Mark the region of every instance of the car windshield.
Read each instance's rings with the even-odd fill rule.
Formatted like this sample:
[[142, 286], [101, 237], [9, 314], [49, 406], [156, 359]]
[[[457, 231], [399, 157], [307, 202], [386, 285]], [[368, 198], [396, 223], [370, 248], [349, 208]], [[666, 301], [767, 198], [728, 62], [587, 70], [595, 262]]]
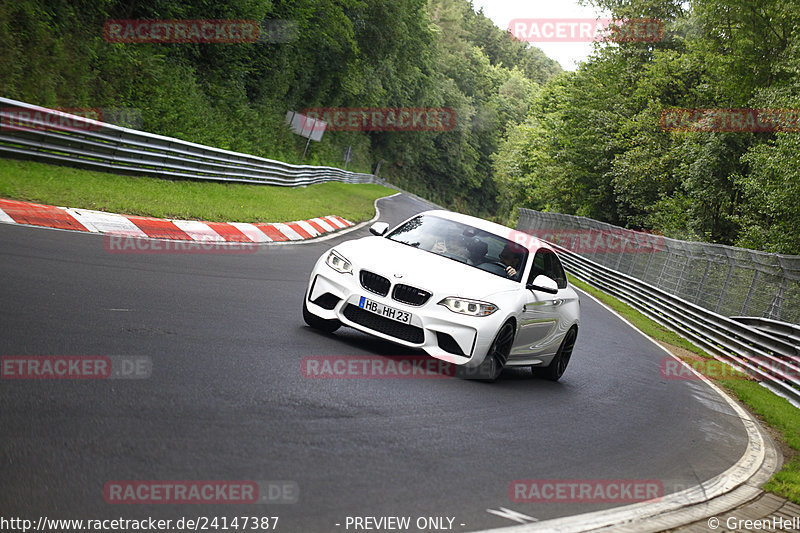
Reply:
[[527, 260], [527, 249], [509, 240], [492, 233], [461, 223], [430, 215], [420, 215], [409, 220], [391, 232], [387, 237], [391, 240], [433, 253], [511, 280], [520, 281], [522, 272]]

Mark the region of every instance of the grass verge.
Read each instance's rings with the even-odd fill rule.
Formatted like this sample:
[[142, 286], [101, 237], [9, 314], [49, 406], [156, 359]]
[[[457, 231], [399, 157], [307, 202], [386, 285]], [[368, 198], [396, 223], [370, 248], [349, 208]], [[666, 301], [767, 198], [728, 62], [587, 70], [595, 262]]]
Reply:
[[334, 182], [295, 188], [274, 186], [190, 181], [173, 181], [147, 177], [132, 177], [34, 162], [0, 158], [0, 197], [53, 205], [163, 218], [220, 222], [281, 222], [307, 219], [327, 215], [337, 215], [356, 223], [370, 218], [374, 215], [374, 199], [393, 194], [397, 191], [375, 184], [347, 184]]
[[[734, 376], [739, 373], [729, 368], [712, 376], [706, 375], [719, 386], [733, 395], [763, 422], [771, 428], [773, 435], [780, 439], [785, 461], [783, 467], [762, 488], [767, 491], [786, 498], [800, 505], [800, 417], [797, 409], [786, 400], [776, 395], [753, 380], [738, 378], [716, 380], [716, 376]], [[652, 320], [627, 304], [601, 291], [570, 275], [570, 282], [580, 289], [590, 294], [614, 310], [643, 332], [689, 363], [696, 363], [698, 358], [713, 359], [709, 354], [686, 339]], [[691, 364], [696, 370], [701, 371], [703, 365]], [[720, 368], [716, 364], [707, 368]]]

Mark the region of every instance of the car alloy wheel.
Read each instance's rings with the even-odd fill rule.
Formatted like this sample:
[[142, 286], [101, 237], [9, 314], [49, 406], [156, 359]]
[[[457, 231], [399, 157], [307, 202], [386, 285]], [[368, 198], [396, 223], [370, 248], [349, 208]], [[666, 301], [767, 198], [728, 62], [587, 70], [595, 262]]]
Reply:
[[484, 365], [487, 365], [487, 374], [486, 378], [490, 381], [496, 380], [502, 372], [510, 353], [515, 335], [515, 329], [511, 321], [504, 324], [500, 329], [487, 353]]
[[566, 334], [555, 356], [548, 367], [544, 368], [531, 367], [534, 375], [553, 381], [558, 381], [564, 373], [570, 360], [577, 336], [577, 329], [573, 326]]

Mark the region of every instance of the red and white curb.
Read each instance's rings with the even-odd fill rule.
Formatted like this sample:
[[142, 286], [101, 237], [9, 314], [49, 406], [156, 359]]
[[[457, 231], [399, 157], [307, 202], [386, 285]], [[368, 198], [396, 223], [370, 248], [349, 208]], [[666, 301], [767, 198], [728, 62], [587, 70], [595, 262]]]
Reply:
[[86, 232], [119, 235], [129, 237], [188, 241], [215, 242], [258, 243], [301, 241], [314, 238], [330, 232], [352, 227], [354, 223], [337, 216], [328, 216], [299, 221], [280, 223], [224, 223], [187, 220], [175, 220], [116, 214], [98, 211], [53, 206], [13, 200], [0, 199], [0, 223], [20, 224]]

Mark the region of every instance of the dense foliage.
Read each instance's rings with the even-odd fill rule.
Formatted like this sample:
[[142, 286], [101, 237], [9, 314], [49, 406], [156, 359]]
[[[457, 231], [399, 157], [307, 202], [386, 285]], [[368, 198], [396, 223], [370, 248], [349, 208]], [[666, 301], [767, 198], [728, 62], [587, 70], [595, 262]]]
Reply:
[[[349, 145], [354, 149], [350, 169], [371, 172], [381, 163], [381, 175], [396, 184], [460, 209], [489, 215], [496, 209], [497, 188], [491, 176], [491, 158], [508, 126], [523, 121], [536, 88], [561, 69], [538, 49], [513, 40], [464, 0], [234, 0], [230, 2], [208, 2], [204, 0], [150, 0], [123, 2], [116, 0], [21, 0], [0, 3], [0, 62], [5, 70], [0, 78], [0, 95], [46, 106], [131, 108], [139, 111], [144, 130], [211, 145], [299, 163], [306, 141], [290, 132], [284, 123], [285, 112], [313, 107], [450, 107], [456, 111], [456, 129], [443, 132], [327, 132], [320, 144], [313, 143], [305, 162], [343, 166], [343, 152]], [[240, 19], [266, 21], [265, 28], [288, 23], [289, 30], [260, 42], [231, 44], [188, 43], [160, 44], [109, 43], [103, 36], [104, 23], [110, 19]]]
[[[0, 3], [0, 95], [49, 106], [130, 108], [139, 111], [143, 130], [298, 163], [306, 143], [283, 124], [286, 111], [317, 107], [450, 107], [456, 112], [456, 127], [451, 131], [405, 132], [327, 132], [321, 143], [313, 143], [305, 162], [341, 166], [344, 149], [353, 147], [352, 170], [372, 172], [380, 165], [380, 175], [394, 183], [456, 209], [508, 221], [519, 206], [578, 214], [630, 227], [655, 230], [671, 236], [745, 246], [784, 253], [800, 253], [800, 132], [665, 131], [658, 122], [666, 108], [800, 108], [800, 0], [587, 0], [621, 18], [648, 18], [663, 21], [665, 34], [654, 42], [603, 43], [576, 72], [564, 72], [538, 49], [515, 40], [472, 7], [470, 0], [236, 0], [219, 4], [202, 0], [145, 0], [141, 2], [52, 0], [24, 0]], [[112, 44], [103, 38], [103, 24], [110, 19], [245, 19], [292, 24], [285, 38], [242, 44]]]
[[661, 231], [669, 235], [800, 255], [800, 132], [667, 131], [658, 124], [662, 111], [669, 108], [800, 108], [800, 3], [796, 0], [690, 0], [594, 0], [595, 4], [610, 11], [617, 18], [655, 18], [664, 22], [665, 36], [656, 42], [626, 42], [602, 44], [576, 72], [564, 73], [547, 83], [535, 97], [526, 121], [510, 130], [495, 158], [495, 170], [504, 209], [520, 206], [577, 214], [627, 226]]

